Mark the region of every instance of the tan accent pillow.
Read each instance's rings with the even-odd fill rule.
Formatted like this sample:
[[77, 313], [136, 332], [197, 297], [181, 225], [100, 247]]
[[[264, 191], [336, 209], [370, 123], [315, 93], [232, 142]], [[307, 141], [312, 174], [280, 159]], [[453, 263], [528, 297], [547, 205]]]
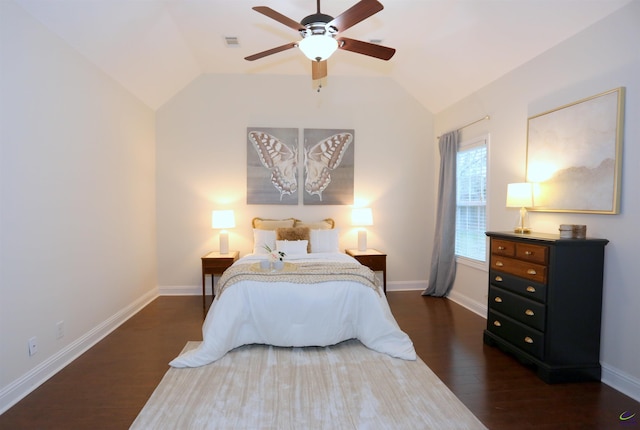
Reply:
[[308, 223], [300, 221], [301, 220], [296, 220], [294, 227], [307, 227], [311, 230], [328, 229], [333, 229], [335, 226], [335, 222], [332, 218], [328, 218], [321, 221]]
[[276, 228], [276, 240], [286, 240], [291, 241], [304, 240], [308, 240], [307, 248], [307, 252], [310, 252], [310, 229], [307, 227], [294, 227], [290, 228]]
[[293, 228], [295, 223], [297, 220], [294, 218], [283, 219], [279, 220], [273, 219], [265, 219], [257, 217], [252, 219], [252, 227], [256, 229], [267, 230], [274, 230], [278, 228]]

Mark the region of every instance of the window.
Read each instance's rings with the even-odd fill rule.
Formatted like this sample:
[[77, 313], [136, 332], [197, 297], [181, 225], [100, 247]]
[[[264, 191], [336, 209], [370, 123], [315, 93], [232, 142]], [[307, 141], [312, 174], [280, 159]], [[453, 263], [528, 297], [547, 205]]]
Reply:
[[479, 262], [486, 262], [486, 195], [487, 173], [487, 136], [467, 142], [462, 142], [459, 146], [457, 155], [456, 228], [455, 252], [457, 257], [462, 257]]

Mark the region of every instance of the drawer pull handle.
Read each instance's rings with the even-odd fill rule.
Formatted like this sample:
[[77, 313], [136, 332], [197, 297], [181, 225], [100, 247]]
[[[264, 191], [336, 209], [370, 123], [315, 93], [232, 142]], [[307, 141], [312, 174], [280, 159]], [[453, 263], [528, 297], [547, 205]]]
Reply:
[[493, 323], [493, 325], [497, 327], [501, 327], [501, 322], [497, 320], [496, 319]]
[[496, 276], [495, 279], [495, 281], [500, 282], [504, 281], [502, 280], [504, 279], [500, 276]]
[[525, 255], [529, 256], [533, 255], [533, 252], [531, 251], [527, 251], [526, 250]]
[[502, 301], [503, 301], [501, 297], [498, 296], [494, 298], [494, 301], [497, 303], [502, 303]]
[[503, 246], [498, 246], [498, 250], [502, 250], [500, 251], [507, 249]]
[[529, 344], [533, 344], [534, 343], [533, 339], [527, 336], [527, 337], [524, 338], [524, 341]]
[[532, 286], [527, 286], [526, 291], [530, 293], [535, 293], [536, 291], [536, 289]]
[[533, 316], [535, 315], [533, 311], [529, 309], [527, 309], [526, 311], [525, 309], [525, 314], [528, 316]]
[[503, 262], [499, 261], [496, 261], [495, 265], [498, 267], [502, 267], [504, 266]]
[[527, 272], [527, 274], [532, 275], [536, 275], [537, 273], [535, 269], [528, 269]]

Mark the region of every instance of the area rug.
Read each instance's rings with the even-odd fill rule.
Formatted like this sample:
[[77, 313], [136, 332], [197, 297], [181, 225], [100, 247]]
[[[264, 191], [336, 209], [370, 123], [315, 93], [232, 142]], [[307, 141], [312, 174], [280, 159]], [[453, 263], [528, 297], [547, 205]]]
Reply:
[[[132, 425], [131, 429], [398, 429], [487, 429], [421, 360], [407, 361], [391, 357], [368, 349], [355, 339], [329, 347], [282, 348], [262, 345], [249, 345], [235, 349], [216, 362], [197, 368], [170, 368]], [[196, 347], [199, 342], [188, 342], [185, 351]]]

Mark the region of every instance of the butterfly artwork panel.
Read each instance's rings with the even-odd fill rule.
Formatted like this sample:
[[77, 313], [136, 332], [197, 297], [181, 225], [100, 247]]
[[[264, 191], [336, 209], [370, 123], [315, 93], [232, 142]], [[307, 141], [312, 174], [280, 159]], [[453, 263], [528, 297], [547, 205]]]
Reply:
[[355, 134], [353, 129], [304, 129], [303, 162], [303, 173], [304, 183], [299, 186], [304, 189], [303, 196], [303, 205], [352, 205], [354, 200], [354, 142]]
[[247, 132], [247, 204], [297, 205], [299, 200], [298, 185], [299, 171], [298, 136], [299, 132], [297, 128], [268, 128], [248, 127]]

